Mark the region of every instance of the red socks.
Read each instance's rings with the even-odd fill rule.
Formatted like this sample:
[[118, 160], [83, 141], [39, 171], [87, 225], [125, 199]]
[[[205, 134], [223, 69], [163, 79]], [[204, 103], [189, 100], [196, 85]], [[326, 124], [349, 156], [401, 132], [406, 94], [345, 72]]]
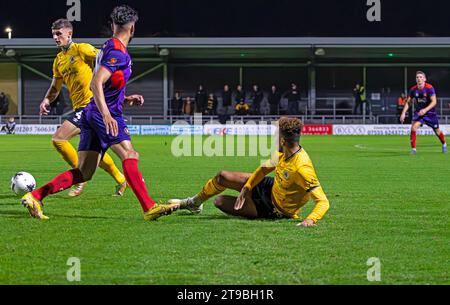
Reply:
[[66, 189], [67, 189], [73, 185], [84, 182], [84, 180], [80, 170], [77, 168], [65, 172], [57, 176], [51, 181], [45, 185], [38, 189], [32, 192], [33, 197], [39, 200], [43, 200], [46, 197], [52, 194], [57, 193]]
[[441, 131], [439, 135], [438, 136], [439, 139], [442, 145], [444, 145], [446, 143], [444, 135], [442, 131]]
[[145, 213], [155, 205], [153, 200], [149, 197], [148, 191], [141, 173], [138, 168], [138, 159], [127, 159], [122, 161], [122, 164], [125, 177], [128, 184], [131, 188], [139, 201]]
[[411, 131], [410, 138], [411, 148], [414, 149], [416, 148], [416, 131]]

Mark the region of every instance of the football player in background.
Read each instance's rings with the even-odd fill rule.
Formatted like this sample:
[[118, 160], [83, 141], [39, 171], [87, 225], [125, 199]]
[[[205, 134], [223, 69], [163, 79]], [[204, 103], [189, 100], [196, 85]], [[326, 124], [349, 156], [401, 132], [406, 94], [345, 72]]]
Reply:
[[435, 107], [437, 103], [436, 93], [434, 87], [430, 84], [426, 82], [426, 77], [425, 73], [421, 71], [416, 71], [416, 85], [410, 89], [409, 95], [400, 117], [400, 121], [402, 124], [405, 120], [406, 114], [413, 100], [415, 104], [414, 114], [412, 120], [410, 138], [411, 150], [411, 154], [416, 155], [416, 135], [417, 129], [425, 124], [431, 128], [439, 139], [442, 145], [442, 152], [447, 154], [447, 147], [445, 138], [443, 133], [439, 128], [438, 118]]
[[[58, 19], [52, 25], [52, 32], [53, 38], [57, 45], [61, 50], [57, 55], [53, 64], [53, 77], [52, 82], [43, 100], [40, 105], [40, 115], [48, 115], [50, 104], [59, 96], [63, 83], [67, 86], [72, 103], [73, 113], [65, 120], [52, 137], [52, 142], [54, 147], [67, 163], [73, 168], [78, 167], [78, 156], [76, 150], [69, 141], [75, 136], [80, 134], [80, 123], [82, 112], [89, 102], [93, 95], [89, 87], [93, 74], [93, 66], [98, 50], [90, 44], [82, 43], [76, 43], [72, 41], [73, 27], [71, 23], [65, 19]], [[115, 192], [115, 195], [121, 196], [127, 187], [126, 179], [115, 165], [113, 159], [107, 154], [105, 154], [99, 165], [103, 169], [111, 175], [117, 184]], [[69, 196], [78, 196], [82, 193], [85, 183], [80, 183], [69, 192]]]

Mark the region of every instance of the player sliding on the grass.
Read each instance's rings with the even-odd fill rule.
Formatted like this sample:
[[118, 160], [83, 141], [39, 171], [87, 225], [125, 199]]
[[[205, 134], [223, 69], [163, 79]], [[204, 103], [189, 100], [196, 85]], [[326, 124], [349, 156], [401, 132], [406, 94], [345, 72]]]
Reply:
[[426, 82], [426, 77], [425, 73], [421, 71], [416, 71], [416, 85], [411, 88], [409, 94], [408, 98], [400, 117], [400, 122], [403, 123], [407, 112], [410, 106], [411, 101], [414, 100], [415, 110], [412, 121], [410, 137], [411, 149], [411, 154], [416, 154], [416, 135], [417, 129], [425, 124], [433, 129], [434, 132], [439, 139], [442, 145], [442, 152], [447, 154], [447, 147], [444, 135], [439, 128], [438, 116], [437, 116], [435, 108], [437, 101], [435, 90], [432, 85]]
[[68, 188], [73, 185], [85, 182], [91, 179], [99, 163], [107, 149], [111, 148], [121, 159], [126, 180], [138, 199], [144, 211], [144, 219], [152, 220], [171, 212], [177, 205], [157, 205], [150, 197], [141, 173], [138, 168], [139, 155], [134, 149], [122, 113], [123, 102], [141, 105], [145, 101], [141, 95], [125, 96], [125, 88], [131, 74], [131, 59], [126, 47], [133, 37], [135, 29], [135, 24], [138, 19], [137, 12], [128, 6], [122, 5], [115, 8], [111, 15], [114, 36], [106, 42], [97, 56], [95, 71], [91, 86], [94, 97], [84, 110], [81, 116], [81, 132], [78, 150], [79, 164], [77, 168], [64, 172], [42, 187], [22, 197], [22, 204], [28, 209], [31, 216], [40, 219], [49, 218], [43, 214], [41, 201], [48, 196]]
[[[56, 44], [61, 50], [57, 55], [53, 64], [53, 79], [49, 89], [40, 105], [40, 115], [47, 115], [49, 112], [48, 108], [53, 101], [57, 98], [60, 93], [63, 83], [67, 86], [72, 103], [73, 113], [65, 120], [52, 137], [52, 142], [54, 147], [61, 155], [66, 162], [73, 168], [78, 167], [78, 157], [76, 151], [69, 141], [72, 138], [80, 133], [80, 121], [83, 110], [90, 101], [93, 95], [89, 87], [93, 74], [93, 66], [98, 50], [90, 44], [72, 42], [73, 28], [72, 24], [66, 19], [58, 19], [52, 25], [52, 34]], [[126, 188], [126, 179], [115, 165], [113, 159], [107, 154], [105, 154], [99, 165], [103, 169], [111, 175], [117, 183], [115, 195], [121, 196]], [[78, 196], [82, 193], [85, 183], [80, 183], [69, 192], [69, 196]]]
[[[313, 226], [318, 220], [322, 218], [329, 208], [329, 202], [320, 184], [311, 161], [307, 153], [299, 144], [300, 136], [303, 126], [302, 122], [296, 118], [281, 117], [279, 121], [279, 152], [259, 168], [253, 174], [241, 172], [223, 171], [208, 181], [201, 191], [195, 196], [184, 199], [172, 199], [167, 202], [171, 204], [178, 204], [180, 209], [187, 209], [195, 213], [201, 212], [203, 202], [229, 188], [240, 192], [239, 197], [227, 196], [223, 195], [216, 198], [214, 203], [217, 208], [230, 215], [246, 217], [250, 219], [261, 218], [273, 219], [282, 218], [288, 218], [299, 219], [299, 210], [312, 198], [315, 202], [315, 206], [312, 212], [298, 225], [306, 227]], [[265, 176], [275, 170], [275, 178]]]

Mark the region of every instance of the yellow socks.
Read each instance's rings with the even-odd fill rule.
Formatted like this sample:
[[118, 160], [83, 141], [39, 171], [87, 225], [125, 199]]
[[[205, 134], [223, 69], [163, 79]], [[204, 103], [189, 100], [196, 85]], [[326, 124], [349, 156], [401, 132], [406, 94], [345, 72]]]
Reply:
[[76, 168], [78, 165], [78, 157], [77, 152], [70, 142], [68, 141], [59, 141], [53, 140], [52, 142], [54, 147], [63, 158], [72, 168]]
[[119, 170], [114, 163], [113, 158], [112, 160], [111, 156], [106, 153], [105, 154], [103, 158], [100, 162], [99, 167], [106, 171], [108, 173], [113, 177], [117, 184], [121, 184], [125, 182], [126, 180], [124, 176]]
[[216, 178], [211, 178], [213, 179], [208, 180], [204, 187], [203, 188], [195, 197], [195, 201], [198, 201], [203, 202], [214, 196], [223, 192], [226, 188], [217, 183]]
[[[77, 152], [69, 141], [59, 141], [53, 140], [52, 143], [56, 150], [60, 153], [63, 158], [72, 168], [76, 168], [78, 165], [78, 157]], [[123, 184], [126, 180], [124, 176], [115, 165], [113, 160], [110, 155], [109, 156], [106, 152], [103, 158], [99, 165], [103, 169], [107, 172], [113, 177], [117, 184]]]

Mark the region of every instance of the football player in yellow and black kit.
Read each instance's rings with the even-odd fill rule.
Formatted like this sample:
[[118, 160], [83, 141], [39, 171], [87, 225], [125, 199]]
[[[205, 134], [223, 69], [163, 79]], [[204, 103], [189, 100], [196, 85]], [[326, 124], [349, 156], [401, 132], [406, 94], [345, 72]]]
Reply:
[[[303, 125], [299, 119], [283, 117], [279, 121], [279, 144], [280, 150], [269, 160], [253, 173], [221, 171], [213, 178], [208, 181], [200, 192], [192, 197], [184, 199], [172, 199], [167, 203], [178, 204], [180, 209], [187, 209], [195, 213], [201, 212], [203, 202], [229, 188], [240, 192], [239, 197], [229, 196], [224, 195], [217, 197], [214, 203], [216, 207], [228, 214], [252, 219], [259, 218], [275, 219], [282, 218], [299, 219], [300, 209], [312, 198], [315, 202], [315, 206], [312, 212], [297, 225], [307, 227], [312, 226], [323, 217], [329, 208], [329, 202], [320, 184], [311, 161], [307, 153], [298, 143]], [[275, 170], [275, 178], [265, 176]]]
[[[40, 115], [47, 115], [49, 112], [48, 108], [60, 93], [63, 83], [67, 86], [72, 103], [73, 113], [65, 120], [52, 137], [52, 143], [55, 148], [62, 156], [65, 161], [73, 168], [78, 167], [78, 156], [76, 151], [69, 141], [72, 138], [80, 133], [79, 123], [83, 109], [87, 106], [93, 95], [90, 89], [90, 84], [93, 74], [93, 67], [98, 50], [90, 44], [72, 42], [73, 26], [67, 19], [59, 19], [52, 24], [52, 34], [57, 46], [62, 49], [57, 55], [53, 64], [53, 79], [50, 87], [40, 105]], [[99, 166], [110, 174], [116, 182], [116, 186], [115, 195], [121, 196], [126, 188], [126, 180], [124, 176], [115, 165], [113, 159], [107, 154], [105, 154]], [[76, 186], [69, 192], [69, 196], [79, 196], [83, 190], [85, 183], [81, 183]]]

